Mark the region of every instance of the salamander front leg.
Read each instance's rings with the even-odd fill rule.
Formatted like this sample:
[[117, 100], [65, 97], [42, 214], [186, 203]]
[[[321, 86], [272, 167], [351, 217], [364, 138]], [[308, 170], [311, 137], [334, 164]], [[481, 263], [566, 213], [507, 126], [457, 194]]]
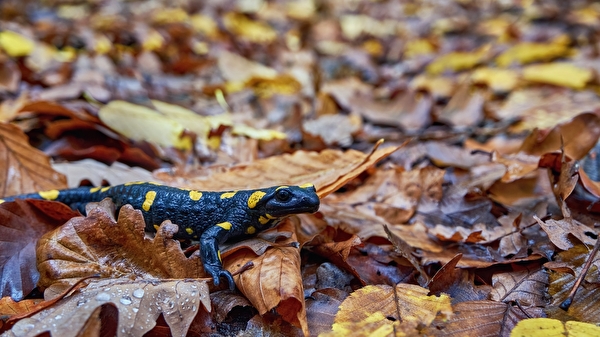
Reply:
[[223, 277], [227, 280], [230, 290], [235, 290], [235, 284], [232, 276], [230, 272], [223, 269], [218, 244], [224, 242], [228, 237], [231, 224], [227, 223], [220, 223], [206, 230], [200, 237], [200, 255], [205, 271], [212, 276], [215, 287], [220, 284], [220, 278]]

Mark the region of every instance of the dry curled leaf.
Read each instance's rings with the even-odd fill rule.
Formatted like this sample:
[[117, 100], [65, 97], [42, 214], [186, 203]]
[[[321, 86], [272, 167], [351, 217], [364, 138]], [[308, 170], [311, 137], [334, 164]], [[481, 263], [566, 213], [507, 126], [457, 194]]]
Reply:
[[[300, 258], [299, 249], [292, 244], [297, 241], [295, 234], [289, 238], [278, 242], [276, 246], [267, 249], [262, 255], [256, 256], [254, 252], [246, 250], [239, 250], [231, 254], [224, 262], [224, 267], [230, 270], [239, 268], [248, 262], [253, 262], [255, 267], [234, 278], [238, 288], [248, 299], [258, 311], [262, 315], [273, 309], [277, 310], [284, 320], [302, 329], [304, 333], [308, 335], [308, 327], [306, 321], [306, 316], [304, 296], [300, 271]], [[294, 227], [291, 222], [287, 221], [277, 227], [278, 231], [294, 232]]]
[[53, 170], [48, 157], [40, 151], [30, 146], [26, 136], [19, 128], [13, 125], [0, 123], [0, 163], [0, 196], [9, 196], [66, 187], [66, 178], [61, 174]]
[[108, 199], [97, 205], [88, 204], [87, 216], [74, 218], [56, 230], [43, 236], [37, 244], [38, 268], [42, 276], [39, 282], [40, 286], [47, 287], [55, 283], [72, 284], [80, 278], [98, 274], [106, 278], [117, 278], [124, 277], [150, 279], [179, 278], [198, 278], [204, 276], [201, 261], [196, 253], [189, 258], [185, 257], [178, 242], [171, 239], [178, 227], [166, 221], [152, 240], [144, 237], [144, 222], [141, 212], [128, 205], [123, 206], [116, 221], [113, 216], [113, 204]]

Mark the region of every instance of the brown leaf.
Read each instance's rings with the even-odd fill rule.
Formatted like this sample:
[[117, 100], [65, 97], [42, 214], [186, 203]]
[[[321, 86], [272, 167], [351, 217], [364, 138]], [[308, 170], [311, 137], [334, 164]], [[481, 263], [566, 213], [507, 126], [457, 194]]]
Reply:
[[[249, 300], [261, 315], [275, 308], [283, 319], [302, 329], [304, 333], [308, 335], [308, 327], [306, 321], [306, 316], [304, 296], [300, 271], [300, 258], [299, 249], [290, 244], [297, 241], [296, 236], [292, 235], [289, 239], [278, 242], [278, 245], [266, 250], [262, 255], [258, 256], [246, 249], [237, 251], [230, 255], [224, 261], [224, 267], [230, 270], [237, 269], [249, 262], [253, 262], [255, 267], [235, 277], [237, 287]], [[277, 227], [277, 231], [293, 232], [294, 228], [290, 221], [285, 221]]]
[[[557, 271], [550, 273], [548, 292], [552, 298], [552, 304], [547, 308], [558, 307], [568, 296], [575, 283], [577, 276], [581, 273], [582, 267], [585, 262], [589, 257], [590, 249], [584, 245], [577, 245], [570, 249], [559, 253], [556, 257], [556, 261], [571, 268], [575, 274], [555, 268]], [[600, 301], [594, 300], [600, 297], [600, 285], [598, 281], [600, 274], [597, 267], [600, 263], [600, 256], [596, 255], [593, 263], [597, 268], [590, 268], [582, 284], [578, 289], [571, 305], [566, 313], [573, 319], [584, 322], [597, 323], [600, 316]], [[564, 310], [557, 310], [550, 313], [549, 317], [558, 318], [565, 314]]]
[[524, 266], [514, 265], [514, 270], [507, 273], [496, 273], [492, 278], [492, 284], [493, 288], [490, 299], [501, 302], [517, 302], [522, 305], [528, 307], [530, 306], [543, 307], [547, 304], [546, 294], [546, 290], [548, 283], [548, 274], [541, 266], [529, 265]]
[[476, 286], [474, 283], [475, 274], [469, 270], [456, 267], [463, 254], [457, 254], [454, 258], [447, 263], [432, 277], [428, 287], [432, 294], [440, 295], [444, 293], [452, 297], [452, 304], [468, 301], [483, 300], [488, 298], [491, 287], [486, 285]]
[[[109, 304], [116, 307], [118, 311], [118, 322], [117, 331], [124, 334], [140, 336], [152, 329], [156, 325], [156, 320], [161, 314], [170, 327], [170, 334], [177, 336], [182, 336], [186, 334], [192, 321], [198, 312], [203, 310], [210, 311], [210, 303], [206, 281], [133, 281], [128, 278], [123, 279], [108, 279], [93, 282], [78, 292], [60, 301], [50, 310], [43, 311], [28, 318], [22, 319], [12, 328], [13, 334], [24, 329], [29, 333], [37, 335], [46, 331], [56, 336], [74, 336], [76, 332], [81, 330], [88, 319], [97, 308]], [[53, 324], [46, 324], [50, 318]]]
[[311, 336], [319, 335], [321, 333], [325, 333], [330, 331], [336, 315], [342, 302], [348, 295], [345, 291], [333, 288], [326, 288], [313, 292], [311, 295], [306, 301], [307, 319]]
[[433, 99], [428, 95], [419, 95], [413, 90], [409, 90], [399, 97], [387, 102], [381, 102], [372, 100], [371, 98], [358, 95], [349, 97], [351, 111], [358, 113], [368, 120], [374, 123], [393, 126], [400, 127], [407, 131], [423, 129], [431, 119], [430, 113], [433, 105]]
[[80, 214], [61, 203], [38, 200], [17, 200], [13, 202], [5, 202], [0, 205], [0, 235], [2, 244], [0, 251], [0, 261], [2, 280], [0, 287], [3, 291], [2, 296], [10, 296], [14, 299], [20, 300], [35, 288], [40, 275], [35, 268], [35, 245], [38, 239], [45, 233], [61, 225], [71, 218]]
[[394, 285], [400, 282], [412, 282], [415, 277], [414, 268], [407, 260], [393, 254], [393, 247], [389, 245], [387, 246], [381, 246], [366, 242], [363, 247], [358, 247], [353, 249], [347, 259], [347, 265], [351, 268], [350, 270], [362, 284], [368, 284], [375, 285], [380, 284]]
[[570, 234], [577, 238], [581, 242], [593, 246], [597, 238], [597, 234], [595, 230], [572, 218], [567, 218], [560, 220], [555, 220], [551, 219], [543, 221], [536, 216], [534, 218], [540, 226], [548, 235], [553, 244], [563, 250], [567, 250], [576, 245], [569, 237]]
[[451, 125], [457, 128], [465, 128], [473, 125], [477, 125], [483, 118], [483, 107], [485, 100], [485, 96], [479, 91], [472, 92], [470, 81], [464, 81], [457, 89], [455, 93], [439, 115], [438, 119]]
[[185, 257], [178, 242], [171, 239], [178, 227], [168, 222], [163, 223], [153, 240], [144, 237], [144, 222], [141, 212], [126, 205], [120, 209], [118, 220], [115, 221], [112, 212], [113, 206], [109, 199], [97, 204], [87, 204], [87, 216], [74, 218], [56, 230], [43, 236], [37, 244], [38, 268], [42, 276], [39, 282], [40, 287], [48, 287], [54, 283], [65, 284], [72, 284], [80, 278], [97, 274], [105, 278], [116, 278], [123, 277], [151, 279], [172, 278], [197, 278], [205, 276], [197, 253], [188, 258]]
[[532, 155], [540, 156], [546, 153], [551, 152], [558, 151], [564, 148], [564, 153], [571, 159], [578, 160], [584, 157], [596, 144], [600, 136], [600, 118], [596, 114], [588, 113], [583, 113], [573, 118], [569, 121], [558, 125], [549, 131], [535, 130], [523, 141], [520, 151]]
[[328, 149], [319, 153], [313, 152], [298, 151], [291, 155], [287, 154], [254, 161], [248, 164], [242, 164], [223, 170], [215, 170], [201, 177], [192, 177], [187, 179], [173, 178], [173, 174], [164, 171], [153, 174], [159, 179], [169, 185], [204, 190], [217, 191], [258, 188], [286, 184], [299, 185], [310, 182], [316, 186], [318, 195], [322, 198], [336, 190], [364, 171], [400, 148], [402, 146], [393, 146], [377, 150], [377, 144], [371, 153], [367, 154], [353, 150], [344, 152]]
[[8, 124], [0, 124], [0, 164], [0, 196], [9, 196], [46, 190], [66, 188], [66, 178], [61, 174], [54, 171], [50, 165], [49, 158], [40, 151], [32, 147], [28, 143], [27, 137], [18, 127]]
[[454, 315], [449, 319], [439, 316], [425, 333], [435, 336], [496, 336], [509, 337], [511, 331], [518, 322], [524, 319], [534, 317], [544, 317], [543, 311], [539, 308], [532, 307], [526, 308], [524, 313], [519, 307], [492, 301], [469, 301], [456, 304], [452, 307]]
[[91, 159], [85, 159], [77, 162], [59, 163], [53, 163], [52, 166], [58, 172], [64, 174], [67, 178], [69, 188], [74, 188], [80, 186], [81, 181], [88, 181], [95, 186], [103, 186], [105, 181], [112, 185], [117, 185], [134, 181], [153, 181], [152, 174], [146, 170], [136, 167], [130, 167], [121, 163], [116, 162], [109, 166]]

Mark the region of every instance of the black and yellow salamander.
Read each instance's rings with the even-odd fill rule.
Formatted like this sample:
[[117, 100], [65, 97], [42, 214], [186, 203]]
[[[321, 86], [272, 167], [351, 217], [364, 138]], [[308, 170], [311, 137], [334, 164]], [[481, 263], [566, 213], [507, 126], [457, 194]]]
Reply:
[[118, 209], [127, 203], [142, 211], [147, 231], [156, 231], [161, 223], [168, 219], [179, 227], [176, 239], [199, 239], [201, 259], [206, 272], [212, 276], [215, 285], [219, 285], [221, 276], [226, 278], [230, 289], [234, 289], [235, 285], [231, 274], [223, 269], [218, 246], [226, 240], [248, 236], [277, 225], [286, 216], [303, 213], [315, 213], [321, 203], [312, 183], [299, 186], [277, 186], [263, 189], [222, 192], [209, 192], [183, 189], [144, 182], [137, 182], [107, 187], [83, 187], [61, 190], [54, 190], [3, 198], [0, 202], [29, 198], [59, 201], [85, 214], [85, 205], [89, 202], [98, 202], [106, 198], [112, 199]]

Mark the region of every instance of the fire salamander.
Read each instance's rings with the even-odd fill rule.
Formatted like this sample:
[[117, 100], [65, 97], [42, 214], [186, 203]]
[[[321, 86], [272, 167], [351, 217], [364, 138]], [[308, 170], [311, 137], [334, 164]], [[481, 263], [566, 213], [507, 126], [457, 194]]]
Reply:
[[147, 231], [155, 231], [164, 220], [170, 220], [180, 228], [175, 239], [195, 239], [200, 241], [200, 255], [206, 272], [212, 276], [215, 285], [219, 285], [221, 276], [226, 279], [230, 289], [234, 289], [235, 285], [231, 274], [223, 269], [218, 245], [229, 239], [244, 237], [275, 226], [286, 216], [303, 213], [314, 213], [319, 209], [320, 201], [312, 184], [297, 186], [279, 186], [261, 189], [224, 192], [209, 192], [176, 188], [147, 182], [137, 182], [109, 187], [83, 187], [61, 190], [53, 190], [4, 198], [0, 202], [29, 198], [59, 201], [85, 214], [85, 205], [89, 202], [98, 202], [106, 198], [112, 199], [118, 209], [127, 203], [142, 211]]

